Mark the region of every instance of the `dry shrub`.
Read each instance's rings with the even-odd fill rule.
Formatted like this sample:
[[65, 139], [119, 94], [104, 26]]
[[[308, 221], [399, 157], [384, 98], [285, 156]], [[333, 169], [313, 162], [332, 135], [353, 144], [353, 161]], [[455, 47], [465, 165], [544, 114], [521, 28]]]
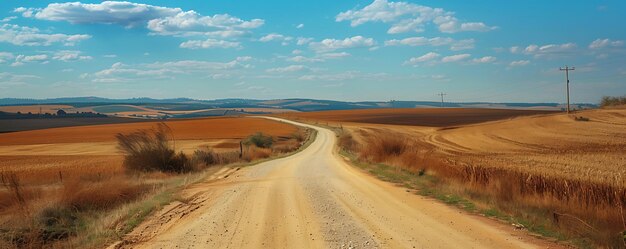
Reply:
[[240, 160], [239, 153], [234, 151], [218, 153], [209, 148], [200, 149], [195, 151], [193, 155], [192, 160], [193, 164], [200, 165], [208, 166], [217, 165], [224, 165], [234, 163]]
[[248, 137], [245, 142], [246, 145], [253, 145], [260, 148], [271, 148], [274, 143], [274, 139], [273, 137], [268, 135], [264, 135], [261, 131], [257, 133]]
[[260, 159], [264, 159], [270, 157], [272, 153], [272, 149], [270, 148], [259, 148], [254, 146], [250, 146], [245, 152], [244, 150], [243, 159], [248, 162]]
[[343, 149], [350, 152], [355, 152], [357, 149], [358, 144], [354, 139], [351, 133], [342, 130], [342, 131], [338, 136], [338, 145]]
[[287, 141], [282, 141], [276, 144], [272, 147], [272, 151], [280, 154], [281, 153], [288, 153], [296, 150], [300, 147], [300, 143], [296, 140], [285, 140]]
[[613, 106], [626, 105], [626, 96], [617, 97], [605, 96], [603, 97], [602, 98], [600, 104], [601, 107], [608, 107]]
[[137, 171], [142, 172], [159, 171], [175, 173], [185, 173], [193, 170], [192, 164], [186, 155], [181, 152], [177, 154], [173, 148], [171, 140], [171, 129], [163, 123], [160, 123], [155, 129], [138, 131], [127, 134], [117, 134], [116, 137], [118, 141], [118, 148], [125, 154], [124, 165], [128, 171]]
[[298, 129], [298, 131], [294, 133], [293, 133], [291, 137], [296, 140], [296, 141], [300, 143], [306, 140], [307, 135], [307, 131], [304, 129]]
[[115, 207], [121, 204], [134, 200], [142, 194], [146, 189], [144, 185], [132, 184], [129, 180], [122, 178], [112, 178], [107, 180], [98, 182], [87, 182], [76, 179], [69, 180], [64, 183], [60, 198], [60, 202], [62, 206], [78, 211], [89, 210], [107, 210]]

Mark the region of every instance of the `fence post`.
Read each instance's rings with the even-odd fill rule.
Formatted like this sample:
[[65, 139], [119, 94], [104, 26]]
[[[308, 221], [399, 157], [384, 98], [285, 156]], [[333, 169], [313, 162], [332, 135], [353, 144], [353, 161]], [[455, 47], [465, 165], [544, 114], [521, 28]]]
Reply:
[[243, 153], [243, 147], [241, 139], [239, 145], [240, 143], [240, 152], [239, 157], [241, 160]]

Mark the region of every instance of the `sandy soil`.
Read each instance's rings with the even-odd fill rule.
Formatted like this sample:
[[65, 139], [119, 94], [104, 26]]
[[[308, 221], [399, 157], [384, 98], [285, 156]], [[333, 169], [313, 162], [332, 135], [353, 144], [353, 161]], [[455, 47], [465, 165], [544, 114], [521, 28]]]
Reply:
[[187, 200], [169, 205], [134, 231], [121, 242], [111, 247], [130, 248], [369, 248], [518, 248], [559, 247], [553, 244], [530, 237], [512, 227], [484, 218], [467, 214], [433, 200], [419, 196], [404, 189], [376, 179], [350, 166], [334, 152], [335, 134], [327, 129], [310, 127], [318, 130], [317, 139], [305, 150], [292, 156], [259, 164], [255, 166], [227, 172], [220, 179], [212, 178], [188, 188], [184, 193]]

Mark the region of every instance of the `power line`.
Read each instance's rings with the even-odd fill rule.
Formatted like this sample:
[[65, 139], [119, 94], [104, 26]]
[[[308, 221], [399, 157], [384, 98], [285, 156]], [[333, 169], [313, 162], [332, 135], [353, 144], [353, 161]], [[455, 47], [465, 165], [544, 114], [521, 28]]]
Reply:
[[446, 95], [448, 95], [442, 92], [436, 95], [442, 96], [441, 97], [441, 107], [444, 107], [444, 96]]
[[566, 65], [565, 68], [559, 68], [560, 71], [565, 71], [566, 77], [566, 83], [567, 101], [567, 112], [569, 115], [570, 111], [570, 103], [569, 86], [569, 82], [570, 84], [569, 77], [569, 71], [574, 71], [575, 69], [575, 67], [571, 67], [571, 68]]

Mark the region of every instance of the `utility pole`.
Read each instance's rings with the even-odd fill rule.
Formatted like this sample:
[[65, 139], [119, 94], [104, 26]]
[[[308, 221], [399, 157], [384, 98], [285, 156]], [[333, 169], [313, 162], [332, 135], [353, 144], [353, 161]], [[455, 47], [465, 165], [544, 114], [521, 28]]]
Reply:
[[441, 97], [441, 107], [444, 107], [444, 96], [446, 95], [448, 95], [442, 92], [436, 95], [442, 96]]
[[567, 100], [567, 112], [569, 115], [570, 111], [570, 104], [569, 87], [569, 82], [570, 84], [569, 77], [569, 71], [574, 71], [575, 69], [575, 67], [571, 67], [571, 68], [566, 65], [565, 68], [559, 68], [560, 71], [565, 71], [566, 75], [566, 82]]

